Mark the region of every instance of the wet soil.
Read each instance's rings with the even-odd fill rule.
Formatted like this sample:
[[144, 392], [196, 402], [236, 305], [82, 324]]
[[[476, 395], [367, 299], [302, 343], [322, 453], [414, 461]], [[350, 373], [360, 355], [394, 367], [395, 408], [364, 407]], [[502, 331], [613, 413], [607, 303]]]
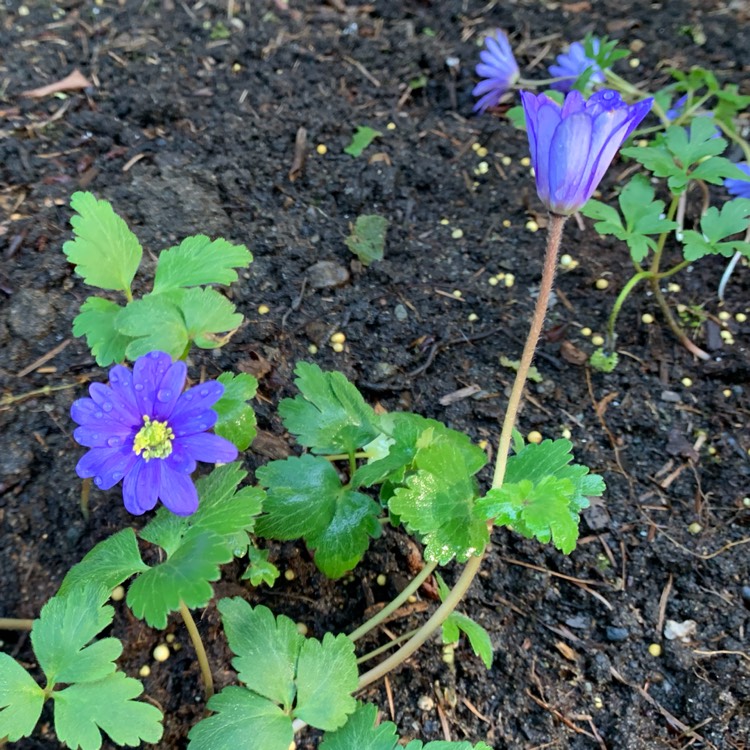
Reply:
[[[213, 376], [228, 368], [260, 372], [259, 439], [245, 458], [248, 470], [291, 450], [274, 406], [292, 391], [293, 363], [303, 358], [345, 372], [375, 405], [419, 412], [494, 443], [513, 374], [498, 358], [518, 359], [540, 275], [543, 235], [525, 227], [545, 220], [527, 167], [525, 137], [497, 116], [473, 117], [471, 93], [478, 34], [497, 25], [509, 31], [525, 76], [544, 77], [544, 66], [564, 44], [592, 31], [611, 34], [636, 51], [641, 67], [627, 74], [659, 85], [670, 68], [702, 64], [748, 93], [750, 10], [747, 2], [474, 2], [470, 0], [378, 0], [372, 3], [251, 1], [183, 3], [179, 0], [5, 1], [0, 16], [0, 430], [0, 616], [34, 618], [66, 573], [96, 542], [126, 525], [145, 523], [124, 513], [117, 491], [92, 493], [89, 521], [81, 516], [69, 408], [90, 381], [104, 379], [82, 341], [72, 338], [71, 322], [87, 292], [60, 251], [69, 234], [69, 195], [83, 188], [111, 201], [152, 254], [197, 231], [248, 245], [256, 261], [230, 294], [248, 321], [223, 351], [191, 358], [192, 374]], [[585, 513], [580, 545], [569, 558], [501, 529], [462, 609], [488, 628], [496, 659], [488, 672], [463, 643], [450, 667], [434, 640], [385, 682], [364, 691], [407, 738], [485, 740], [495, 748], [749, 748], [750, 511], [743, 501], [749, 494], [750, 325], [732, 317], [748, 310], [750, 274], [738, 268], [722, 309], [715, 297], [724, 262], [709, 258], [680, 276], [669, 303], [696, 307], [691, 334], [713, 357], [702, 364], [676, 343], [666, 326], [641, 324], [642, 313], [660, 314], [644, 289], [635, 292], [620, 318], [617, 371], [601, 375], [576, 362], [576, 352], [593, 348], [581, 329], [603, 330], [612, 302], [630, 273], [625, 248], [569, 221], [564, 248], [580, 265], [562, 274], [536, 363], [544, 381], [530, 386], [518, 427], [554, 438], [570, 430], [578, 459], [606, 477], [605, 500]], [[370, 607], [391, 598], [408, 580], [415, 550], [399, 532], [391, 529], [344, 584], [325, 581], [299, 544], [271, 545], [276, 564], [296, 574], [267, 591], [242, 585], [240, 563], [227, 567], [217, 595], [243, 595], [307, 624], [310, 634], [352, 629]], [[151, 651], [162, 639], [118, 604], [113, 633], [126, 644], [121, 665], [131, 676], [150, 663], [145, 694], [165, 711], [164, 748], [181, 748], [204, 708], [197, 666], [178, 617], [168, 625], [181, 647], [164, 665], [151, 662]], [[352, 223], [362, 213], [380, 213], [391, 221], [384, 260], [363, 269], [343, 244]], [[213, 604], [199, 616], [219, 688], [234, 680]], [[35, 99], [21, 93], [55, 81], [77, 68], [93, 83], [89, 89]], [[412, 610], [388, 625], [393, 634], [413, 628], [435, 604], [424, 591]], [[4, 632], [2, 648], [34, 670], [33, 653], [25, 633]], [[319, 261], [331, 261], [348, 279], [338, 286], [315, 287], [309, 269]], [[47, 708], [33, 738], [15, 744], [22, 750], [57, 748]], [[360, 124], [382, 132], [360, 158], [342, 152]], [[663, 638], [666, 621], [697, 623], [685, 642]], [[300, 129], [306, 130], [303, 167], [292, 169]], [[346, 350], [335, 354], [327, 341], [338, 330], [346, 333]], [[488, 283], [499, 272], [516, 276], [514, 285]], [[603, 188], [605, 196], [624, 165], [617, 163]], [[736, 343], [727, 346], [716, 334], [727, 326]], [[474, 397], [450, 398], [466, 386], [476, 386]], [[316, 747], [316, 737], [306, 736], [299, 747]]]

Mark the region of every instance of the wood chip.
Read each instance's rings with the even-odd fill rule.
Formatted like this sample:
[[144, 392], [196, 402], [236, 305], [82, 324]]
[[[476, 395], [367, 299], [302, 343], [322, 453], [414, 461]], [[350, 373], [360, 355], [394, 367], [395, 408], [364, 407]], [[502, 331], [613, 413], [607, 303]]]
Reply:
[[32, 98], [42, 98], [59, 92], [80, 90], [92, 87], [91, 82], [76, 68], [71, 74], [60, 80], [44, 86], [23, 92], [21, 96]]

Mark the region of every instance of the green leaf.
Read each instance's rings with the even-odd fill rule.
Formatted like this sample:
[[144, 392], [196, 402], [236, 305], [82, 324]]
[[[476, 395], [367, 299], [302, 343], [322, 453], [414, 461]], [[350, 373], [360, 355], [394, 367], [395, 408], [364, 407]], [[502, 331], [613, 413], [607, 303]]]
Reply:
[[221, 599], [218, 605], [230, 647], [237, 656], [232, 662], [240, 680], [246, 684], [249, 690], [281, 707], [288, 714], [294, 703], [292, 715], [319, 729], [336, 729], [344, 723], [356, 704], [351, 694], [357, 687], [357, 669], [353, 643], [343, 634], [337, 636], [327, 633], [323, 640], [307, 639], [300, 635], [294, 622], [285, 616], [274, 617], [272, 612], [263, 606], [252, 607], [243, 599]]
[[133, 529], [123, 529], [98, 543], [87, 553], [83, 559], [68, 571], [57, 593], [61, 596], [77, 590], [86, 583], [97, 583], [110, 591], [135, 573], [139, 573], [148, 569], [148, 565], [142, 561]]
[[401, 518], [403, 522], [423, 536], [426, 547], [424, 554], [426, 560], [444, 565], [455, 557], [462, 562], [484, 550], [489, 538], [486, 521], [475, 511], [476, 487], [472, 476], [486, 463], [486, 456], [482, 450], [472, 445], [475, 451], [467, 455], [460, 442], [445, 435], [432, 436], [428, 429], [420, 440], [423, 445], [415, 456], [416, 473], [407, 478], [404, 487], [397, 488], [389, 503], [390, 510]]
[[304, 639], [291, 619], [282, 615], [275, 617], [269, 609], [263, 606], [251, 607], [246, 601], [239, 598], [220, 599], [218, 605], [229, 647], [236, 656], [231, 663], [238, 673], [238, 678], [256, 693], [282, 706], [285, 711], [291, 709], [296, 693], [295, 682], [295, 670]]
[[188, 334], [183, 316], [179, 308], [164, 295], [155, 295], [151, 294], [129, 303], [117, 316], [115, 326], [120, 333], [134, 339], [126, 348], [126, 356], [132, 361], [152, 351], [164, 351], [176, 359], [182, 356], [188, 344]]
[[255, 412], [247, 402], [255, 396], [257, 390], [258, 382], [252, 375], [241, 373], [237, 375], [230, 373], [223, 373], [217, 378], [225, 387], [224, 393], [221, 398], [212, 408], [219, 415], [218, 420], [214, 428], [215, 433], [229, 440], [241, 451], [247, 450], [257, 433]]
[[371, 144], [374, 139], [383, 133], [366, 126], [359, 126], [352, 138], [350, 145], [345, 148], [344, 152], [355, 157], [360, 156], [365, 149]]
[[142, 258], [142, 249], [137, 239], [107, 201], [97, 199], [89, 192], [75, 192], [71, 198], [71, 207], [78, 213], [70, 219], [76, 239], [64, 243], [63, 251], [70, 262], [76, 265], [75, 271], [91, 286], [129, 293], [131, 284]]
[[99, 681], [75, 684], [60, 691], [53, 691], [55, 728], [58, 739], [73, 750], [79, 747], [83, 750], [98, 750], [102, 744], [101, 729], [118, 745], [138, 746], [141, 742], [156, 743], [162, 738], [161, 712], [149, 703], [132, 700], [144, 692], [140, 681], [126, 677], [122, 672], [116, 672]]
[[137, 618], [144, 619], [152, 628], [165, 629], [168, 614], [179, 609], [181, 600], [189, 608], [203, 607], [207, 605], [214, 593], [210, 582], [220, 579], [219, 565], [232, 560], [232, 552], [228, 550], [225, 539], [212, 531], [190, 530], [177, 549], [166, 561], [139, 575], [131, 585], [127, 595], [127, 603]]
[[616, 368], [619, 361], [619, 355], [614, 351], [608, 353], [604, 349], [600, 347], [591, 354], [590, 360], [590, 364], [593, 369], [600, 372], [609, 373], [613, 372]]
[[229, 686], [212, 697], [207, 705], [215, 714], [199, 722], [189, 732], [189, 750], [236, 750], [247, 747], [249, 742], [255, 747], [265, 750], [288, 750], [292, 743], [294, 735], [291, 719], [282, 709], [271, 702], [241, 687]]
[[715, 137], [716, 127], [711, 117], [695, 117], [688, 128], [673, 126], [666, 129], [664, 137], [666, 146], [680, 165], [687, 168], [708, 157], [716, 156], [724, 151], [727, 145], [726, 140], [720, 137]]
[[73, 322], [73, 334], [77, 337], [85, 336], [87, 344], [98, 365], [103, 367], [124, 361], [127, 347], [131, 340], [128, 336], [122, 334], [115, 328], [115, 320], [123, 308], [111, 301], [97, 297], [88, 297], [81, 307], [80, 313], [76, 316]]
[[378, 711], [375, 705], [359, 703], [355, 711], [343, 727], [333, 732], [327, 732], [324, 739], [319, 750], [397, 750], [398, 737], [395, 724], [387, 721], [375, 727]]
[[258, 519], [258, 534], [268, 538], [287, 540], [302, 537], [315, 552], [315, 563], [327, 577], [336, 578], [351, 570], [361, 559], [369, 544], [369, 537], [377, 537], [381, 530], [378, 520], [380, 506], [367, 496], [343, 487], [336, 470], [328, 460], [308, 454], [279, 461], [273, 461], [255, 472], [259, 482], [268, 489], [263, 515]]
[[537, 445], [528, 443], [518, 455], [509, 458], [504, 482], [501, 488], [493, 488], [477, 504], [478, 510], [488, 519], [494, 519], [498, 525], [509, 525], [528, 538], [535, 537], [544, 543], [552, 540], [557, 548], [567, 554], [574, 549], [578, 536], [579, 512], [589, 505], [588, 496], [600, 496], [605, 488], [602, 478], [597, 475], [590, 475], [587, 467], [570, 463], [574, 459], [571, 453], [572, 445], [568, 440], [545, 441]]
[[297, 437], [298, 442], [317, 453], [332, 454], [353, 452], [377, 437], [380, 432], [377, 417], [371, 407], [367, 405], [359, 391], [340, 372], [324, 372], [316, 365], [299, 361], [295, 370], [296, 378], [295, 383], [302, 394], [292, 399], [284, 399], [279, 405], [279, 412], [287, 429]]
[[97, 634], [111, 623], [115, 612], [111, 606], [101, 606], [111, 591], [99, 585], [88, 584], [78, 588], [66, 595], [53, 597], [42, 608], [39, 618], [34, 621], [31, 633], [31, 640], [38, 663], [50, 683], [96, 681], [114, 672], [116, 668], [114, 661], [122, 653], [122, 646], [119, 640], [112, 638], [102, 639], [88, 645]]
[[[209, 349], [221, 347], [242, 323], [243, 316], [237, 312], [233, 303], [213, 288], [191, 288], [170, 291], [163, 295], [172, 301], [181, 310], [188, 337], [200, 348]], [[230, 335], [215, 336], [228, 333]]]
[[691, 179], [704, 181], [716, 185], [721, 185], [725, 179], [729, 178], [738, 179], [746, 179], [747, 175], [737, 168], [736, 164], [723, 157], [715, 156], [697, 165], [691, 172]]
[[701, 219], [701, 233], [689, 229], [683, 233], [683, 254], [686, 260], [695, 260], [708, 254], [718, 254], [729, 258], [737, 251], [750, 258], [750, 244], [743, 240], [723, 241], [729, 237], [746, 232], [750, 215], [750, 199], [736, 198], [725, 203], [720, 210], [713, 206], [708, 209]]
[[345, 239], [345, 244], [359, 259], [363, 265], [368, 266], [375, 260], [382, 260], [385, 246], [385, 236], [390, 222], [387, 218], [377, 215], [362, 215], [357, 218], [350, 236]]
[[467, 636], [473, 651], [483, 662], [487, 669], [491, 668], [494, 654], [490, 637], [487, 631], [475, 621], [463, 614], [454, 611], [443, 624], [443, 643], [456, 643], [459, 639], [459, 631], [464, 632]]
[[[317, 728], [328, 730], [334, 730], [344, 725], [349, 714], [353, 712], [356, 706], [356, 700], [350, 695], [357, 689], [358, 673], [353, 642], [343, 634], [335, 635], [326, 632], [322, 641], [310, 638], [304, 639], [297, 664], [297, 697], [294, 716]], [[325, 690], [321, 690], [321, 678], [325, 679]]]
[[482, 741], [474, 745], [467, 741], [437, 741], [429, 742], [425, 745], [419, 740], [413, 740], [406, 745], [404, 750], [491, 750], [493, 749]]
[[0, 738], [5, 738], [11, 742], [15, 742], [21, 738], [31, 735], [40, 717], [45, 698], [43, 690], [31, 677], [22, 666], [7, 654], [0, 652]]
[[178, 288], [212, 284], [228, 285], [238, 280], [238, 275], [234, 268], [247, 268], [254, 258], [244, 245], [234, 245], [222, 238], [212, 240], [203, 234], [186, 238], [178, 245], [165, 250], [160, 253], [156, 269], [153, 292], [157, 293]]
[[269, 554], [268, 550], [260, 549], [250, 546], [248, 551], [249, 559], [249, 564], [242, 576], [243, 581], [249, 579], [252, 586], [257, 587], [264, 583], [271, 588], [281, 573], [276, 566], [269, 562], [268, 558]]

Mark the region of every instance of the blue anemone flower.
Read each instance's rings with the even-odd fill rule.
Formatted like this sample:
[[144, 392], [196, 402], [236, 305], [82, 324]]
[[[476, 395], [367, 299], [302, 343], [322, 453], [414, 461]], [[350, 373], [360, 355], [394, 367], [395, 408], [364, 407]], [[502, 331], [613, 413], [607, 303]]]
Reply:
[[183, 361], [173, 362], [169, 354], [156, 351], [140, 357], [135, 362], [132, 371], [120, 364], [110, 369], [108, 386], [97, 382], [89, 387], [90, 398], [82, 398], [72, 404], [71, 417], [79, 426], [73, 433], [78, 443], [90, 449], [78, 462], [76, 470], [81, 478], [93, 477], [96, 485], [105, 491], [123, 480], [123, 497], [126, 510], [138, 516], [153, 508], [159, 500], [176, 515], [189, 515], [198, 508], [198, 495], [190, 475], [195, 470], [197, 461], [212, 463], [228, 463], [238, 456], [237, 448], [225, 438], [206, 432], [216, 424], [218, 415], [211, 407], [223, 396], [224, 386], [216, 381], [208, 381], [184, 391], [187, 369]]
[[553, 214], [569, 215], [580, 209], [592, 195], [622, 144], [648, 113], [654, 100], [648, 99], [629, 106], [616, 91], [606, 90], [595, 93], [587, 100], [576, 90], [567, 93], [562, 107], [544, 94], [536, 95], [522, 91], [521, 96], [526, 119], [529, 144], [539, 198]]
[[513, 86], [520, 76], [520, 72], [507, 37], [504, 32], [497, 30], [494, 37], [488, 36], [485, 40], [485, 48], [480, 53], [481, 62], [476, 67], [476, 73], [483, 79], [474, 87], [472, 94], [476, 97], [480, 97], [473, 107], [474, 112], [482, 113], [489, 108], [495, 106], [499, 103], [501, 96]]
[[[564, 92], [570, 91], [576, 80], [589, 68], [594, 69], [587, 84], [604, 83], [606, 79], [605, 75], [598, 63], [587, 56], [584, 43], [579, 41], [571, 44], [566, 53], [558, 55], [556, 59], [556, 64], [549, 66], [549, 72], [552, 77], [564, 79], [552, 83], [551, 88]], [[592, 38], [591, 47], [594, 54], [598, 54], [601, 46], [599, 38]]]
[[740, 162], [735, 165], [748, 176], [745, 178], [728, 178], [724, 180], [724, 185], [727, 190], [732, 196], [750, 199], [750, 165], [746, 162]]

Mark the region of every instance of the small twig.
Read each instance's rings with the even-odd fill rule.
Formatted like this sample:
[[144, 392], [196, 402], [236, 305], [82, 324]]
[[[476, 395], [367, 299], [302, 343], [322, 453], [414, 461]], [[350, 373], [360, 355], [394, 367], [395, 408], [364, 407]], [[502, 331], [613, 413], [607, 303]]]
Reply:
[[663, 627], [666, 614], [666, 609], [673, 582], [673, 575], [670, 573], [667, 583], [665, 586], [660, 598], [658, 616], [656, 626], [656, 631], [657, 637], [661, 637], [663, 631]]
[[71, 343], [71, 339], [66, 339], [61, 343], [20, 371], [16, 376], [18, 378], [22, 378], [29, 374], [59, 354]]

